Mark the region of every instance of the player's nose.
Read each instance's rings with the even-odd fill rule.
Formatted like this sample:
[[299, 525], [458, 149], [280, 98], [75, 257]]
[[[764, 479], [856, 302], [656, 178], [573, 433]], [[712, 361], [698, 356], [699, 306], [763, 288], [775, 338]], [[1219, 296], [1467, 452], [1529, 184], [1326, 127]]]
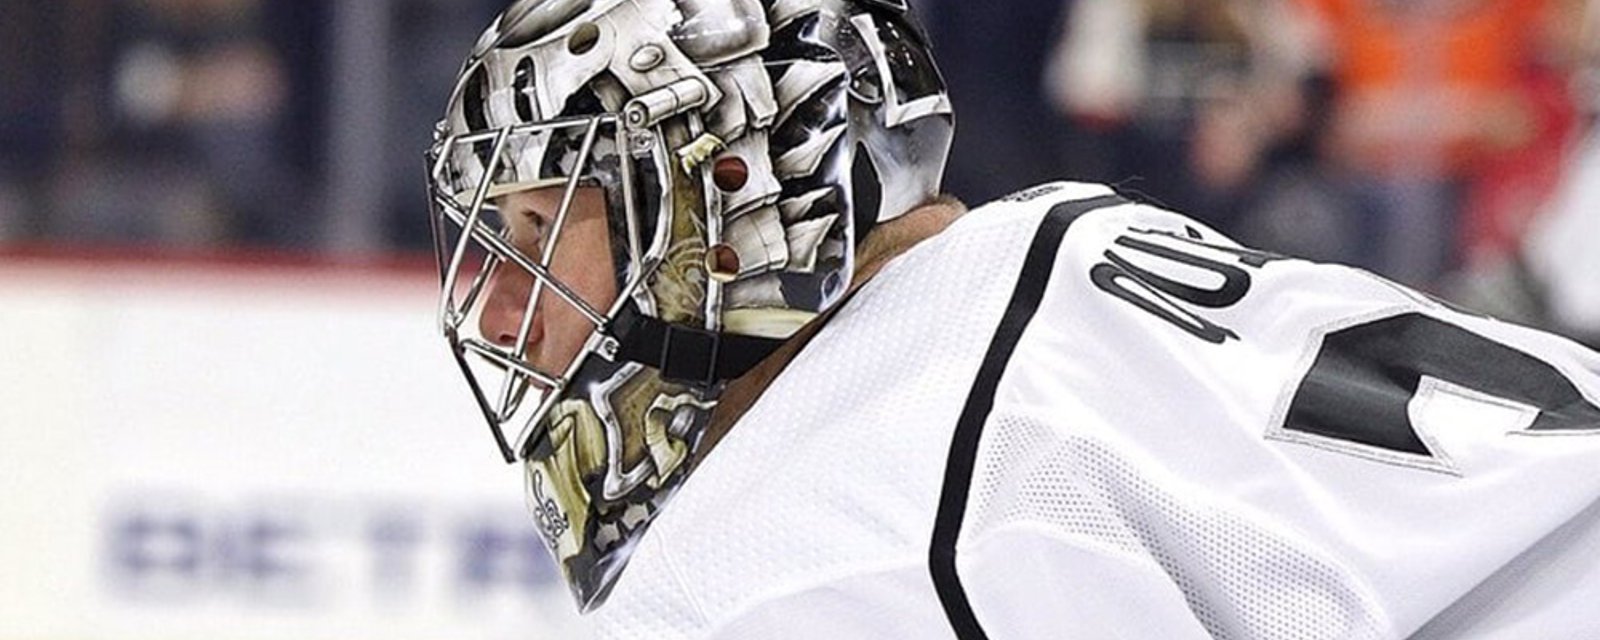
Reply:
[[[519, 269], [511, 268], [499, 268], [491, 276], [487, 290], [487, 298], [479, 318], [479, 331], [483, 338], [498, 346], [509, 348], [514, 347], [521, 332], [525, 314], [529, 304], [533, 286], [533, 277]], [[527, 341], [529, 345], [536, 344], [542, 337], [542, 328], [536, 317], [530, 327]]]

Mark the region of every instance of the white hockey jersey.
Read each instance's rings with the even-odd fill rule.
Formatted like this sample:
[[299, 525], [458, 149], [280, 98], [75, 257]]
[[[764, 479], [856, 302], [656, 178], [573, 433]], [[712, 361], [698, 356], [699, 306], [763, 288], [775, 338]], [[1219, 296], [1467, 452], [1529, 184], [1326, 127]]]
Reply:
[[602, 638], [697, 639], [874, 638], [1600, 638], [1600, 357], [1564, 339], [1456, 311], [1362, 271], [1251, 252], [1183, 216], [1122, 200], [1101, 186], [1054, 183], [981, 208], [884, 268], [807, 346], [704, 463], [649, 531], [608, 601], [593, 617]]

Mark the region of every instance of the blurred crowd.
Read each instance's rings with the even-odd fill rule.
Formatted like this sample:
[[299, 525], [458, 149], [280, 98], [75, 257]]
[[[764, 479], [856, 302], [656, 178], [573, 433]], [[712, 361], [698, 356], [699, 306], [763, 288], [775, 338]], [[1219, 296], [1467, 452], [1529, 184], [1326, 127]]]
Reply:
[[[223, 246], [298, 250], [379, 250], [417, 245], [426, 232], [420, 176], [421, 151], [466, 50], [505, 0], [373, 0], [354, 3], [309, 0], [61, 0], [0, 3], [0, 40], [8, 44], [0, 63], [0, 241], [134, 244], [183, 249]], [[347, 238], [349, 225], [331, 215], [343, 204], [343, 212], [370, 217], [365, 238]]]
[[[1352, 263], [1437, 293], [1484, 291], [1521, 273], [1533, 230], [1568, 182], [1600, 105], [1600, 0], [913, 0], [929, 29], [958, 109], [958, 139], [948, 189], [975, 203], [1042, 181], [1064, 178], [1104, 181], [1198, 217], [1250, 245], [1313, 258]], [[461, 59], [481, 28], [507, 0], [61, 0], [0, 3], [0, 40], [9, 44], [0, 62], [0, 243], [131, 243], [177, 248], [221, 246], [368, 253], [417, 248], [427, 243], [419, 158]]]
[[[1283, 252], [1365, 266], [1422, 288], [1442, 287], [1448, 274], [1516, 252], [1528, 225], [1560, 182], [1573, 149], [1595, 114], [1594, 76], [1600, 37], [1594, 3], [1574, 0], [1092, 0], [983, 3], [937, 0], [936, 40], [961, 66], [952, 77], [966, 149], [981, 152], [959, 157], [954, 187], [987, 197], [1014, 187], [1012, 175], [1037, 180], [1059, 174], [1114, 183], [1201, 218], [1247, 242]], [[1005, 60], [1026, 58], [1041, 81], [1030, 87], [995, 72]], [[1045, 26], [1029, 19], [1049, 10], [1057, 13]], [[1008, 30], [1024, 38], [995, 38]]]

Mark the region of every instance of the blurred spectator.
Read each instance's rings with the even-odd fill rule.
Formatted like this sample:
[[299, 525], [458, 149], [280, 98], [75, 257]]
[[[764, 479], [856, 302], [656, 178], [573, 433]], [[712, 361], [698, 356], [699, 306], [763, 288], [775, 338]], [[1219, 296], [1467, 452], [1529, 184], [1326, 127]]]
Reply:
[[[1237, 203], [1282, 120], [1282, 99], [1293, 96], [1292, 91], [1269, 91], [1267, 78], [1284, 78], [1267, 35], [1273, 4], [1243, 0], [1079, 0], [1068, 14], [1062, 38], [1051, 57], [1046, 80], [1051, 103], [1078, 132], [1079, 152], [1103, 158], [1081, 177], [1128, 184], [1163, 203], [1192, 213], [1218, 227], [1230, 228]], [[1262, 103], [1249, 96], [1277, 100]]]
[[1557, 194], [1531, 225], [1517, 252], [1482, 262], [1452, 279], [1446, 292], [1451, 299], [1506, 320], [1541, 327], [1564, 334], [1600, 348], [1600, 289], [1595, 276], [1600, 273], [1600, 132], [1592, 135]]
[[1581, 118], [1589, 128], [1588, 138], [1577, 153], [1569, 156], [1554, 194], [1537, 206], [1538, 215], [1526, 221], [1526, 230], [1511, 251], [1480, 253], [1470, 265], [1448, 282], [1447, 296], [1468, 306], [1506, 319], [1558, 331], [1600, 348], [1600, 260], [1600, 127], [1595, 126], [1594, 117], [1600, 113], [1600, 93], [1592, 82], [1600, 68], [1600, 1], [1570, 2], [1564, 7], [1565, 29], [1561, 32], [1579, 72], [1573, 77], [1586, 101], [1580, 102]]
[[291, 157], [293, 147], [285, 130], [296, 86], [282, 50], [305, 41], [272, 42], [272, 33], [315, 35], [313, 15], [298, 23], [276, 24], [268, 18], [294, 15], [295, 2], [276, 3], [272, 11], [256, 0], [124, 0], [113, 3], [84, 3], [92, 15], [75, 17], [74, 42], [82, 47], [74, 73], [91, 89], [72, 111], [71, 127], [82, 132], [53, 190], [54, 217], [47, 229], [53, 236], [94, 241], [140, 241], [171, 245], [198, 245], [229, 241], [299, 246], [309, 242], [308, 208], [302, 198], [307, 171]]
[[[1551, 0], [1300, 0], [1321, 21], [1331, 50], [1330, 68], [1335, 84], [1335, 109], [1328, 149], [1332, 161], [1342, 170], [1361, 216], [1358, 223], [1366, 248], [1358, 262], [1407, 283], [1428, 288], [1461, 258], [1456, 252], [1459, 211], [1469, 204], [1485, 207], [1474, 219], [1501, 216], [1486, 198], [1486, 179], [1538, 188], [1546, 181], [1505, 178], [1518, 165], [1534, 175], [1546, 172], [1526, 161], [1560, 150], [1570, 110], [1557, 84], [1540, 84], [1530, 72], [1544, 59], [1551, 41], [1547, 23], [1553, 7]], [[1511, 158], [1521, 152], [1522, 164]]]
[[[1277, 119], [1255, 118], [1256, 130], [1233, 134], [1241, 136], [1253, 136], [1262, 141], [1257, 170], [1242, 183], [1231, 203], [1237, 210], [1233, 232], [1236, 238], [1245, 244], [1310, 259], [1330, 262], [1359, 263], [1362, 257], [1359, 248], [1366, 243], [1354, 221], [1360, 217], [1350, 197], [1323, 160], [1321, 149], [1325, 146], [1332, 109], [1332, 82], [1324, 75], [1312, 74], [1273, 92], [1275, 96], [1267, 100], [1248, 95], [1219, 104], [1213, 110], [1242, 110], [1259, 113], [1266, 104]], [[1196, 157], [1201, 159], [1226, 153], [1228, 148], [1202, 143]], [[1202, 122], [1201, 140], [1221, 135]]]
[[1524, 262], [1539, 284], [1544, 300], [1551, 327], [1581, 338], [1600, 349], [1600, 284], [1596, 278], [1600, 273], [1600, 133], [1592, 136], [1568, 176], [1563, 187], [1522, 245], [1525, 252]]
[[1564, 31], [1571, 36], [1567, 49], [1575, 54], [1578, 60], [1578, 67], [1574, 81], [1582, 103], [1591, 117], [1600, 114], [1600, 0], [1569, 0], [1569, 14], [1583, 13], [1583, 19], [1578, 22], [1576, 28]]
[[1526, 70], [1518, 80], [1515, 91], [1527, 114], [1529, 130], [1520, 143], [1486, 152], [1469, 177], [1461, 206], [1458, 239], [1462, 266], [1497, 261], [1515, 252], [1526, 231], [1562, 178], [1571, 141], [1579, 125], [1578, 111], [1570, 93], [1567, 75], [1545, 67], [1534, 67]]
[[1543, 209], [1568, 169], [1568, 152], [1583, 127], [1582, 107], [1573, 90], [1586, 58], [1600, 47], [1584, 13], [1599, 5], [1581, 0], [1552, 0], [1541, 27], [1544, 45], [1519, 71], [1514, 90], [1531, 117], [1531, 130], [1522, 143], [1486, 153], [1473, 178], [1463, 205], [1460, 238], [1464, 267], [1500, 261], [1515, 253], [1528, 227]]
[[985, 202], [1022, 188], [1068, 177], [1079, 179], [1100, 175], [1092, 169], [1098, 158], [1092, 154], [1075, 154], [1066, 146], [1069, 136], [1047, 105], [1041, 80], [1050, 49], [1056, 40], [1062, 12], [1070, 11], [1075, 0], [913, 0], [937, 52], [957, 115], [956, 138], [945, 184], [945, 189], [969, 202]]
[[57, 152], [62, 144], [60, 116], [65, 98], [65, 86], [60, 80], [55, 59], [61, 44], [60, 23], [66, 8], [63, 2], [2, 2], [0, 6], [0, 42], [7, 43], [7, 54], [0, 57], [0, 242], [30, 235], [40, 222], [32, 213], [37, 210], [41, 187], [57, 161]]

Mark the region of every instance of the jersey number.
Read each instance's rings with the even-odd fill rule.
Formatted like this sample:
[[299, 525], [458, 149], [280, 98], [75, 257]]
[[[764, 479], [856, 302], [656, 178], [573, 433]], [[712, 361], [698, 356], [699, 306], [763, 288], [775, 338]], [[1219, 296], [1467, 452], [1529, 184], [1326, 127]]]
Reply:
[[1298, 388], [1286, 414], [1284, 429], [1426, 457], [1432, 455], [1409, 420], [1408, 406], [1425, 375], [1495, 397], [1537, 408], [1540, 412], [1529, 429], [1535, 431], [1583, 431], [1600, 429], [1600, 408], [1589, 402], [1569, 379], [1549, 363], [1455, 325], [1417, 313], [1408, 313], [1346, 328], [1326, 335], [1316, 360]]

